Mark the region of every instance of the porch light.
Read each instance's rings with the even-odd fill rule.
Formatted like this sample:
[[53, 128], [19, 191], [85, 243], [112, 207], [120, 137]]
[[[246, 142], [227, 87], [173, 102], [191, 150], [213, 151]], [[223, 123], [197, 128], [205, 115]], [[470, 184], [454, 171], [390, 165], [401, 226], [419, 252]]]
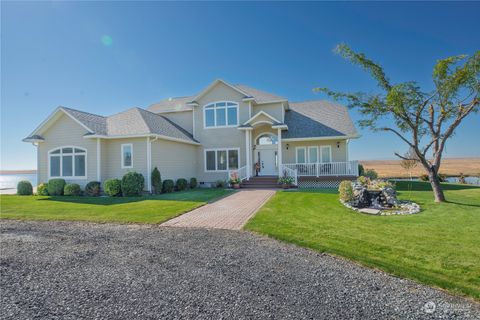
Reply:
[[286, 146], [286, 150], [290, 149], [289, 148], [289, 144], [287, 142]]
[[337, 141], [337, 148], [340, 148], [340, 143], [341, 142]]

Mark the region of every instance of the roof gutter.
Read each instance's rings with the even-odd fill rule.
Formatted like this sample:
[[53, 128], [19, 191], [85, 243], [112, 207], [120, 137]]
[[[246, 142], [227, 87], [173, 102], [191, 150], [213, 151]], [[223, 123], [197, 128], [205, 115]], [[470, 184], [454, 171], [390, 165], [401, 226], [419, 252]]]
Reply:
[[190, 141], [178, 138], [170, 137], [164, 135], [154, 134], [150, 134], [128, 135], [121, 135], [111, 136], [99, 135], [93, 134], [95, 135], [88, 135], [83, 137], [86, 139], [94, 138], [109, 139], [107, 140], [116, 139], [134, 138], [149, 137], [153, 137], [157, 139], [161, 139], [171, 141], [189, 144], [196, 145], [201, 145], [200, 143], [192, 141]]
[[314, 137], [294, 138], [283, 138], [282, 141], [288, 141], [292, 142], [297, 141], [305, 141], [324, 140], [343, 140], [359, 138], [361, 136], [359, 135], [346, 135], [344, 136], [330, 136]]

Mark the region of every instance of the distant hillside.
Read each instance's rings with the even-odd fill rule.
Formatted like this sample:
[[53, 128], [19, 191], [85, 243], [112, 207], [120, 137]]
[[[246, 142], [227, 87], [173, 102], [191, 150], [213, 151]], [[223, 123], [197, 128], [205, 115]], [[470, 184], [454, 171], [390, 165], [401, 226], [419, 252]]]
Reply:
[[38, 171], [34, 170], [0, 170], [0, 174], [34, 174]]
[[[458, 176], [461, 172], [465, 175], [480, 176], [480, 158], [452, 158], [448, 159], [443, 159], [440, 168], [440, 173], [450, 176]], [[380, 177], [408, 177], [409, 175], [407, 171], [401, 167], [400, 160], [368, 160], [364, 161], [359, 161], [366, 169], [369, 168], [375, 169], [378, 173]], [[418, 176], [426, 173], [420, 163], [416, 168], [412, 170], [412, 176]]]

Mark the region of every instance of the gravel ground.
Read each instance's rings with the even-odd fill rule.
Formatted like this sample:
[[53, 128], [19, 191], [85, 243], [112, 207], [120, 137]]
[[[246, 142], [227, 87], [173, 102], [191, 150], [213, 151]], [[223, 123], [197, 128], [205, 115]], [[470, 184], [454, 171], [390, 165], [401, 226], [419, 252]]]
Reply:
[[373, 270], [361, 267], [345, 260], [317, 253], [246, 232], [171, 228], [151, 226], [45, 222], [4, 221], [0, 221], [1, 235], [1, 295], [0, 318], [5, 319], [144, 319], [153, 318], [237, 319], [241, 318], [282, 319], [480, 319], [480, 308], [479, 304]]

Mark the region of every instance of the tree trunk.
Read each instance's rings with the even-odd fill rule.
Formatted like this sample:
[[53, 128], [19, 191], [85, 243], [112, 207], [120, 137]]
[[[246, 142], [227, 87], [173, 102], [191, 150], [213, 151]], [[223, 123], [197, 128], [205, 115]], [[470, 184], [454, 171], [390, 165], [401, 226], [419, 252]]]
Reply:
[[441, 190], [440, 182], [438, 176], [433, 167], [429, 169], [429, 180], [431, 184], [432, 188], [434, 194], [435, 202], [445, 202], [446, 200], [442, 188]]

